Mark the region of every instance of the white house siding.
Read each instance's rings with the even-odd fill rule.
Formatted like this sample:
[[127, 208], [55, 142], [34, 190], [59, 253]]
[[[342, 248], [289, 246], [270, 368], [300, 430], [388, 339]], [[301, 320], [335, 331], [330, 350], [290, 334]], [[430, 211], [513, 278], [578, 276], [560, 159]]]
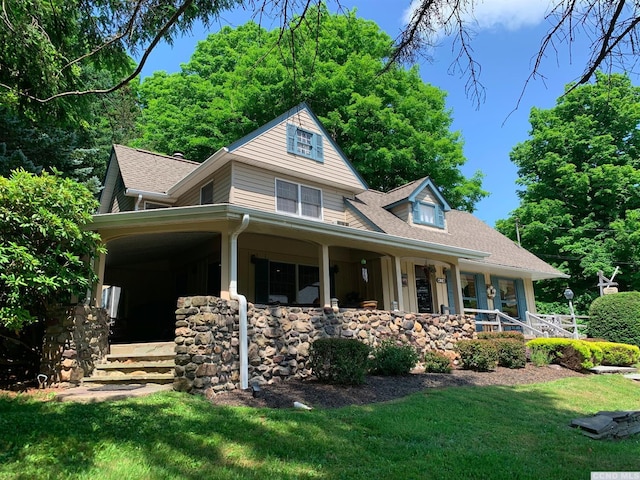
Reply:
[[181, 206], [200, 205], [200, 191], [202, 187], [211, 181], [213, 181], [213, 187], [214, 203], [227, 203], [229, 200], [229, 194], [231, 179], [231, 167], [227, 164], [218, 170], [212, 175], [201, 181], [197, 185], [190, 189], [178, 199], [175, 206]]
[[353, 171], [332, 146], [330, 139], [323, 137], [324, 162], [319, 162], [306, 157], [287, 153], [287, 136], [286, 127], [287, 123], [295, 124], [305, 130], [322, 135], [321, 131], [306, 111], [301, 111], [233, 151], [233, 153], [251, 159], [259, 159], [265, 169], [270, 166], [289, 169], [292, 175], [304, 178], [313, 178], [317, 177], [335, 183], [337, 187], [352, 189], [359, 192], [363, 190], [363, 186]]
[[300, 184], [322, 190], [323, 220], [328, 223], [336, 223], [345, 219], [343, 197], [349, 193], [343, 190], [332, 189], [314, 182], [312, 177], [298, 178], [281, 175], [244, 164], [236, 163], [233, 168], [233, 189], [232, 194], [233, 204], [257, 209], [270, 212], [276, 212], [275, 184], [276, 178], [286, 181]]

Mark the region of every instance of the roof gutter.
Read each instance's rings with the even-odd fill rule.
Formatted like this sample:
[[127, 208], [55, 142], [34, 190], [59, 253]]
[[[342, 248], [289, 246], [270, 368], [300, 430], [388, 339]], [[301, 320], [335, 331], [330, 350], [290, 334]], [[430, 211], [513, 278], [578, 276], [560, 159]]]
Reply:
[[146, 199], [159, 201], [170, 204], [174, 204], [176, 201], [176, 199], [166, 193], [146, 191], [144, 190], [129, 188], [125, 189], [125, 196], [134, 197], [138, 198], [140, 202], [142, 198]]

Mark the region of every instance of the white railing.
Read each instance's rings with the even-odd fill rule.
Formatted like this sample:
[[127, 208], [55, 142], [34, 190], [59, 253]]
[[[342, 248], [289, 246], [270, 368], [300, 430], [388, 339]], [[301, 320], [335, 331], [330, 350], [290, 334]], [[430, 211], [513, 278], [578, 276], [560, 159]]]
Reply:
[[565, 315], [553, 314], [534, 314], [530, 312], [526, 312], [527, 322], [540, 330], [550, 332], [554, 337], [579, 338], [584, 335], [579, 331], [587, 326], [576, 321], [579, 319], [586, 319], [590, 317], [586, 316]]
[[491, 330], [495, 328], [499, 331], [504, 331], [506, 327], [520, 327], [525, 335], [527, 335], [538, 337], [549, 337], [549, 333], [535, 327], [522, 321], [511, 317], [496, 309], [496, 310], [477, 309], [465, 308], [464, 311], [465, 314], [485, 314], [488, 320], [476, 319], [475, 324]]
[[497, 310], [478, 309], [464, 308], [464, 314], [473, 314], [477, 317], [475, 323], [487, 330], [503, 331], [507, 329], [520, 328], [525, 335], [540, 337], [552, 337], [579, 338], [583, 336], [580, 331], [581, 328], [586, 328], [586, 325], [577, 323], [577, 319], [584, 319], [588, 316], [552, 315], [534, 314], [527, 311], [525, 321], [513, 318]]

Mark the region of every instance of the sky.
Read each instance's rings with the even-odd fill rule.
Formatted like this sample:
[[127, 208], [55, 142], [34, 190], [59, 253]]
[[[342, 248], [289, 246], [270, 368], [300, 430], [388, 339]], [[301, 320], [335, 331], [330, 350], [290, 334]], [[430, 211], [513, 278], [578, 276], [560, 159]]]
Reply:
[[[519, 204], [517, 193], [517, 169], [509, 159], [509, 154], [515, 145], [528, 139], [530, 125], [528, 119], [532, 107], [545, 109], [552, 108], [568, 83], [577, 79], [582, 72], [589, 52], [589, 44], [579, 37], [570, 48], [565, 45], [544, 60], [541, 70], [544, 78], [527, 81], [542, 38], [550, 27], [545, 17], [548, 5], [548, 0], [485, 0], [478, 3], [474, 16], [472, 45], [474, 58], [480, 65], [480, 81], [484, 88], [484, 100], [479, 104], [467, 95], [465, 89], [466, 77], [450, 73], [450, 67], [455, 57], [450, 39], [442, 37], [440, 46], [427, 53], [429, 58], [418, 62], [423, 80], [447, 92], [447, 106], [453, 118], [452, 130], [460, 132], [464, 143], [464, 154], [467, 160], [461, 171], [469, 177], [479, 170], [484, 174], [483, 188], [491, 194], [476, 204], [475, 215], [493, 227], [496, 220], [506, 218]], [[190, 33], [176, 39], [172, 46], [161, 44], [152, 52], [142, 72], [143, 77], [161, 69], [169, 73], [180, 71], [180, 64], [188, 61], [198, 41], [225, 25], [238, 26], [250, 19], [253, 12], [239, 10], [226, 13], [208, 29], [197, 25]], [[410, 1], [368, 0], [340, 0], [341, 5], [347, 9], [356, 8], [358, 17], [374, 21], [394, 39], [398, 36], [410, 11]], [[269, 29], [279, 26], [279, 20], [262, 19], [262, 26]], [[274, 118], [282, 113], [274, 111]]]

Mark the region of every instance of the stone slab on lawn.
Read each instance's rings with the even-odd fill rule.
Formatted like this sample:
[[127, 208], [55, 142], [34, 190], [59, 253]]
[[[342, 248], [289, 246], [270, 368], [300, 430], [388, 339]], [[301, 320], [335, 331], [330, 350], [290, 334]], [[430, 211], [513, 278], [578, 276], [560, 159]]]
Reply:
[[637, 369], [634, 367], [610, 366], [601, 365], [591, 368], [590, 371], [599, 374], [605, 374], [626, 373], [624, 374], [632, 373], [636, 373]]
[[573, 427], [580, 428], [584, 435], [588, 436], [595, 439], [610, 438], [620, 438], [635, 434], [640, 432], [640, 411], [601, 411], [590, 417], [586, 417], [573, 420], [570, 425]]

